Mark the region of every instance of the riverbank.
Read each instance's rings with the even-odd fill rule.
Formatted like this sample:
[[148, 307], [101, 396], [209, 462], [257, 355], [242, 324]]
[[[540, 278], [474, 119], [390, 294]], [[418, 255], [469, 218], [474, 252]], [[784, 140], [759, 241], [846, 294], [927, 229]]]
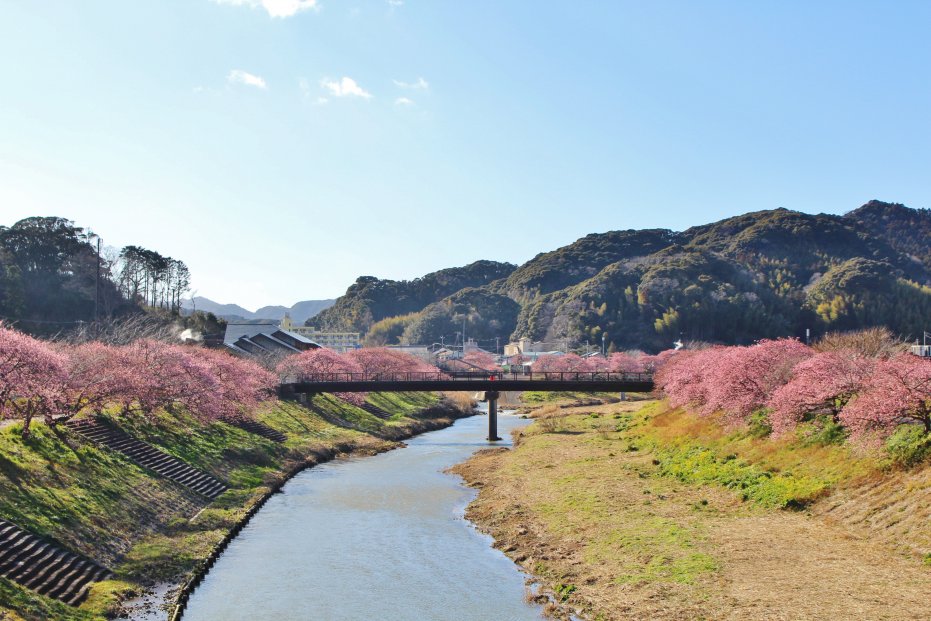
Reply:
[[[479, 416], [456, 421], [451, 427], [419, 435], [404, 443], [406, 448], [371, 457], [339, 459], [301, 473], [265, 505], [241, 536], [236, 538], [192, 596], [183, 621], [253, 621], [257, 619], [326, 619], [345, 621], [368, 619], [428, 619], [432, 621], [487, 621], [492, 618], [513, 621], [540, 621], [540, 608], [523, 602], [525, 575], [505, 555], [491, 548], [491, 538], [476, 531], [461, 515], [476, 493], [444, 470], [486, 446], [487, 418]], [[529, 421], [504, 413], [498, 418], [502, 436]]]
[[287, 440], [280, 444], [222, 422], [203, 426], [184, 414], [162, 414], [156, 424], [137, 419], [113, 419], [125, 431], [228, 483], [230, 488], [211, 503], [174, 483], [152, 475], [121, 456], [67, 434], [62, 439], [40, 424], [28, 441], [19, 437], [17, 424], [0, 431], [0, 516], [113, 568], [115, 579], [96, 584], [80, 608], [72, 608], [0, 578], [0, 620], [88, 621], [120, 615], [120, 603], [149, 586], [166, 583], [183, 585], [200, 572], [208, 560], [263, 501], [289, 477], [306, 468], [346, 453], [373, 454], [399, 446], [400, 441], [419, 433], [443, 427], [470, 413], [468, 407], [426, 393], [370, 395], [377, 415], [327, 395], [316, 396], [306, 407], [293, 403], [277, 402], [264, 405], [257, 417], [262, 423], [287, 434]]
[[534, 409], [535, 423], [521, 432], [512, 451], [485, 450], [454, 469], [480, 492], [466, 516], [495, 538], [496, 545], [536, 577], [558, 606], [548, 606], [554, 617], [565, 618], [571, 613], [586, 619], [931, 619], [925, 588], [931, 574], [926, 555], [931, 551], [931, 468], [899, 472], [874, 453], [858, 455], [829, 441], [761, 440], [752, 431], [727, 432], [713, 422], [649, 401], [594, 405], [549, 404]]

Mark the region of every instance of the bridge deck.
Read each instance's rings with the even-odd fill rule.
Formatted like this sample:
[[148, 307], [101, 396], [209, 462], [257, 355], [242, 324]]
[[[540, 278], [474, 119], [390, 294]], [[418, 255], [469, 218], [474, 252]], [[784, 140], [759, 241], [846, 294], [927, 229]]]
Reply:
[[633, 373], [540, 372], [531, 374], [479, 373], [414, 373], [392, 374], [329, 374], [304, 378], [300, 381], [281, 384], [281, 396], [286, 397], [298, 394], [308, 394], [340, 392], [397, 392], [420, 391], [559, 391], [594, 392], [651, 392], [654, 387], [652, 375]]

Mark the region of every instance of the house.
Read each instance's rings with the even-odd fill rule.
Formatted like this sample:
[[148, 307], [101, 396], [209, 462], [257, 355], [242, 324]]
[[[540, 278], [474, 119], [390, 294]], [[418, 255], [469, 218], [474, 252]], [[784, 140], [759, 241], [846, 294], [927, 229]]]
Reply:
[[550, 353], [554, 351], [568, 351], [568, 342], [534, 342], [527, 338], [523, 338], [517, 341], [509, 343], [504, 347], [504, 355], [509, 357], [521, 354], [525, 354], [535, 353], [539, 354]]

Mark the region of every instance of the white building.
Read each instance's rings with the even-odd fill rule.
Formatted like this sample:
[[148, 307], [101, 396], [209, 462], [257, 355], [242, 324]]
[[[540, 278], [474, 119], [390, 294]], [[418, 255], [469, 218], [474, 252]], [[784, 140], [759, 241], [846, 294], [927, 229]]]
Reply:
[[322, 332], [313, 327], [294, 325], [288, 313], [280, 322], [280, 329], [300, 335], [323, 347], [342, 353], [352, 350], [361, 348], [361, 335], [357, 332]]

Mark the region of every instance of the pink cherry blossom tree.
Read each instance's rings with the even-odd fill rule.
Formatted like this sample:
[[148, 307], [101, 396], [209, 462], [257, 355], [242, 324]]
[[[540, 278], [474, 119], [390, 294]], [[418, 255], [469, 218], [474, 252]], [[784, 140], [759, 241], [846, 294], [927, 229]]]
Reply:
[[[354, 374], [361, 376], [364, 372], [363, 367], [351, 357], [346, 355], [341, 355], [331, 349], [321, 348], [302, 352], [285, 358], [278, 366], [276, 371], [283, 382], [308, 381], [333, 377], [335, 375], [346, 374], [347, 380]], [[365, 401], [366, 393], [336, 393], [337, 397], [355, 405], [362, 405]]]
[[795, 339], [762, 340], [748, 347], [727, 347], [717, 351], [716, 355], [709, 353], [709, 362], [705, 376], [708, 386], [703, 412], [707, 414], [716, 411], [722, 411], [726, 422], [733, 425], [745, 424], [753, 412], [765, 406], [771, 395], [791, 378], [792, 371], [797, 364], [813, 355], [812, 349]]
[[655, 385], [666, 397], [672, 407], [690, 407], [702, 411], [707, 403], [710, 386], [708, 381], [713, 365], [726, 348], [711, 348], [697, 351], [680, 351], [669, 357], [661, 368], [657, 370], [654, 376]]
[[58, 349], [66, 361], [66, 402], [67, 418], [86, 410], [98, 410], [110, 403], [131, 403], [134, 399], [132, 391], [136, 383], [133, 377], [135, 361], [126, 355], [126, 348], [91, 341], [86, 343], [70, 346], [63, 346]]
[[646, 371], [646, 361], [648, 357], [642, 354], [632, 354], [624, 352], [615, 352], [609, 358], [609, 367], [610, 371], [618, 373], [642, 373]]
[[[204, 348], [188, 348], [188, 353], [198, 358], [207, 365], [216, 382], [217, 396], [226, 403], [233, 404], [237, 411], [232, 418], [241, 418], [251, 415], [261, 402], [273, 398], [279, 382], [276, 375], [268, 371], [255, 361], [239, 358], [223, 351]], [[216, 418], [228, 418], [228, 415], [218, 412]]]
[[16, 331], [0, 325], [0, 418], [23, 419], [22, 435], [26, 439], [30, 434], [30, 425], [34, 418], [41, 417], [50, 425], [54, 424], [56, 415], [60, 415], [66, 379], [66, 361], [62, 355], [43, 342]]
[[872, 435], [881, 438], [890, 435], [898, 425], [919, 423], [927, 433], [931, 433], [931, 360], [923, 359], [905, 352], [877, 362], [873, 371], [865, 381], [862, 389], [856, 398], [850, 400], [840, 413], [839, 420], [850, 430], [852, 439], [863, 440]]
[[806, 414], [815, 412], [828, 413], [836, 420], [842, 409], [861, 389], [872, 372], [876, 361], [850, 349], [818, 353], [798, 363], [792, 371], [791, 379], [773, 392], [767, 404], [770, 409], [769, 420], [775, 436], [781, 435], [795, 428]]
[[541, 372], [584, 372], [590, 370], [590, 366], [586, 359], [572, 353], [565, 354], [550, 354], [541, 356], [532, 364], [532, 369], [534, 373]]
[[479, 350], [473, 350], [466, 354], [462, 360], [468, 364], [478, 368], [490, 371], [495, 371], [499, 369], [494, 356], [487, 352]]
[[363, 348], [350, 351], [345, 356], [359, 365], [365, 374], [379, 376], [390, 376], [401, 373], [440, 373], [436, 367], [417, 357], [406, 353], [385, 348]]

